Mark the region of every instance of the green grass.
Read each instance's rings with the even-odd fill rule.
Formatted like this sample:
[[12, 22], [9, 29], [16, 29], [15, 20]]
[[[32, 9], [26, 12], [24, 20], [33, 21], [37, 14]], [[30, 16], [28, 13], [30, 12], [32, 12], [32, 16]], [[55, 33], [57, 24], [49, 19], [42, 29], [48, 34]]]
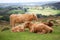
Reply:
[[1, 19], [3, 16], [0, 16]]
[[10, 31], [10, 30], [5, 31], [1, 32], [0, 30], [0, 40], [60, 40], [60, 26], [55, 27], [54, 25], [54, 31], [51, 33], [46, 34], [42, 34], [30, 33], [29, 31], [21, 32], [15, 32], [15, 33]]
[[24, 11], [22, 10], [12, 10], [7, 12], [8, 14], [13, 13], [24, 13]]
[[31, 13], [37, 14], [48, 15], [46, 16], [50, 15], [54, 15], [60, 13], [60, 10], [55, 10], [50, 8], [46, 8], [42, 10], [41, 9], [37, 10], [39, 9], [35, 9], [31, 8], [33, 9], [28, 9], [28, 12]]

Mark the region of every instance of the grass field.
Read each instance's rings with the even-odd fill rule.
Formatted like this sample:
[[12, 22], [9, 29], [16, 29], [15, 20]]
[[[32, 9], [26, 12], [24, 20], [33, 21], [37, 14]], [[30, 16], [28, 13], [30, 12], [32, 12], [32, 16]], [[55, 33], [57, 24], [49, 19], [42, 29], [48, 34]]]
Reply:
[[11, 30], [7, 30], [2, 32], [0, 30], [0, 40], [60, 40], [60, 26], [53, 26], [54, 31], [51, 33], [45, 34], [41, 34], [31, 33], [27, 30], [24, 32], [14, 32], [16, 33], [9, 31]]
[[50, 15], [54, 15], [60, 13], [60, 10], [55, 10], [50, 8], [46, 8], [42, 10], [41, 9], [37, 10], [39, 9], [28, 9], [28, 13], [32, 13], [37, 14], [48, 15], [46, 16]]

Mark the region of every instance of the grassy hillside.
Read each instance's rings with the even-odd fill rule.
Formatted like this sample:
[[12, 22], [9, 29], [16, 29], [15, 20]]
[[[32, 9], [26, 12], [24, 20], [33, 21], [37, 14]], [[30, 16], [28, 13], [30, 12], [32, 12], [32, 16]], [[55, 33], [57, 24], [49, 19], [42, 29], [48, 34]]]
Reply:
[[10, 10], [12, 11], [8, 11], [7, 14], [11, 14], [16, 13], [16, 14], [20, 13], [20, 14], [25, 12], [21, 10]]
[[27, 30], [24, 32], [14, 32], [16, 33], [12, 32], [10, 31], [12, 30], [6, 30], [1, 32], [1, 28], [6, 27], [10, 27], [8, 22], [7, 24], [5, 23], [1, 23], [0, 26], [0, 40], [60, 40], [60, 26], [53, 26], [54, 31], [52, 33], [44, 34], [38, 34], [29, 32], [29, 30]]
[[29, 31], [23, 32], [21, 32], [17, 33], [19, 32], [14, 33], [10, 31], [6, 31], [0, 32], [0, 40], [60, 40], [60, 27], [59, 26], [54, 28], [54, 32], [50, 34], [42, 34], [30, 33]]

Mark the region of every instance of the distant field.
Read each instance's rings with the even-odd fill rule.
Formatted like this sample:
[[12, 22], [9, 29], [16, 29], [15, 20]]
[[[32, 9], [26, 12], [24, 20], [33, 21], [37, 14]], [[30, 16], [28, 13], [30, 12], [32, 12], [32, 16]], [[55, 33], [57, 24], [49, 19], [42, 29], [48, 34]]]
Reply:
[[50, 8], [46, 8], [42, 10], [40, 9], [28, 9], [28, 12], [31, 13], [37, 14], [48, 15], [54, 15], [60, 13], [60, 10], [54, 10]]

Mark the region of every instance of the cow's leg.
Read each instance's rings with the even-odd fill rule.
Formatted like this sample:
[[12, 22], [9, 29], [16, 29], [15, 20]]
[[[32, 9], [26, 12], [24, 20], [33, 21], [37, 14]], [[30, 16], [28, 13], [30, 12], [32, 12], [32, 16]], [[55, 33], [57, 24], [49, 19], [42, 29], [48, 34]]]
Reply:
[[15, 20], [11, 20], [11, 26], [14, 27], [15, 27]]
[[10, 17], [10, 24], [13, 28], [15, 24], [15, 20], [14, 19]]
[[12, 21], [12, 27], [15, 27], [15, 23], [16, 22]]
[[32, 28], [31, 27], [30, 32], [34, 32], [34, 28]]

